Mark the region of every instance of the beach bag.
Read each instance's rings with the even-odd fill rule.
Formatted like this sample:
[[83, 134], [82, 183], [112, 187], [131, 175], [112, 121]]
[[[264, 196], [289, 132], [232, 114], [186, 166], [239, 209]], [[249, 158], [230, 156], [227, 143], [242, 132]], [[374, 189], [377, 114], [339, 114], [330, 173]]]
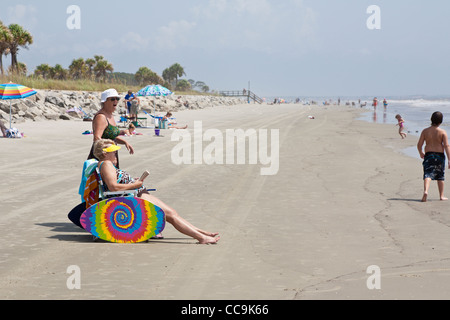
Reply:
[[6, 137], [9, 138], [22, 138], [22, 134], [19, 132], [17, 128], [10, 128], [12, 129], [7, 129], [6, 132]]

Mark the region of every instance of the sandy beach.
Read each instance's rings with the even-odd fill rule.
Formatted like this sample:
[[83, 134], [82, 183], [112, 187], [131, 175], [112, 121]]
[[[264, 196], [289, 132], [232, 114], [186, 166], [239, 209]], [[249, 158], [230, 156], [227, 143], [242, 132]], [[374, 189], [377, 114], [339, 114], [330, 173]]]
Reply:
[[[67, 220], [67, 213], [81, 201], [78, 191], [83, 163], [91, 148], [92, 136], [81, 133], [91, 129], [91, 122], [63, 121], [24, 122], [16, 126], [27, 135], [22, 139], [0, 139], [2, 154], [0, 158], [0, 204], [0, 299], [76, 299], [223, 300], [388, 299], [450, 299], [450, 229], [449, 202], [439, 201], [436, 183], [432, 184], [428, 203], [420, 203], [423, 185], [421, 161], [401, 153], [402, 149], [414, 146], [418, 138], [411, 136], [401, 141], [395, 126], [369, 123], [357, 119], [362, 110], [346, 106], [260, 105], [248, 104], [178, 112], [174, 114], [179, 124], [187, 124], [192, 134], [195, 121], [202, 121], [203, 129], [279, 129], [279, 172], [275, 175], [260, 175], [263, 164], [175, 165], [171, 159], [171, 151], [178, 143], [170, 140], [174, 130], [165, 130], [162, 137], [155, 137], [152, 129], [138, 129], [143, 135], [128, 138], [137, 153], [129, 155], [124, 148], [120, 152], [121, 167], [138, 177], [146, 169], [151, 173], [145, 185], [157, 188], [155, 195], [177, 210], [179, 214], [198, 227], [220, 233], [221, 239], [217, 245], [204, 246], [178, 232], [169, 224], [163, 232], [165, 239], [134, 245], [124, 245], [92, 241], [91, 236]], [[77, 265], [81, 272], [81, 289], [69, 290], [67, 267]], [[369, 266], [379, 266], [381, 289], [370, 290], [367, 285]], [[450, 185], [445, 195], [450, 196]]]

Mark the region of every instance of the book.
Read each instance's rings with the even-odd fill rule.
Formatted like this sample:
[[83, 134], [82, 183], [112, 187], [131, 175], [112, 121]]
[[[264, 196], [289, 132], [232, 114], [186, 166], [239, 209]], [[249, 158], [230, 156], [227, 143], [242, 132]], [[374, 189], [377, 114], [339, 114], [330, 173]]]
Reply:
[[143, 181], [148, 177], [150, 173], [147, 171], [145, 171], [141, 176], [139, 180]]

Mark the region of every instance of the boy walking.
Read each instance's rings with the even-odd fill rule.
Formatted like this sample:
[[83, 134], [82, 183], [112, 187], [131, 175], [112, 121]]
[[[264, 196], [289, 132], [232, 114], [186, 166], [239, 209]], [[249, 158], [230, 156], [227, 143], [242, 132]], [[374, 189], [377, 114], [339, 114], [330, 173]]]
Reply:
[[[445, 155], [446, 153], [448, 160], [448, 166], [450, 170], [450, 148], [447, 134], [444, 129], [439, 128], [443, 121], [443, 116], [441, 112], [434, 112], [431, 118], [432, 123], [430, 127], [423, 130], [419, 139], [417, 146], [420, 156], [423, 160], [424, 180], [424, 192], [422, 202], [426, 202], [427, 200], [429, 187], [432, 180], [436, 180], [437, 182], [441, 201], [448, 200], [448, 198], [444, 197], [444, 187], [446, 159]], [[423, 145], [425, 142], [425, 155], [423, 152]]]

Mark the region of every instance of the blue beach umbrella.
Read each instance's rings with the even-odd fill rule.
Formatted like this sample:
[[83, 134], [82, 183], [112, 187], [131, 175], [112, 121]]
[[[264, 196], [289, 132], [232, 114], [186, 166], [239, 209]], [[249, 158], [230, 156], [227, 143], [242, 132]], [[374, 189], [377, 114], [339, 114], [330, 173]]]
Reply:
[[160, 85], [149, 85], [144, 88], [138, 91], [137, 94], [139, 96], [167, 96], [173, 94], [170, 90]]
[[[137, 92], [138, 97], [139, 96], [166, 96], [174, 94], [168, 89], [160, 85], [148, 85]], [[154, 110], [154, 111], [156, 115], [156, 110]]]

